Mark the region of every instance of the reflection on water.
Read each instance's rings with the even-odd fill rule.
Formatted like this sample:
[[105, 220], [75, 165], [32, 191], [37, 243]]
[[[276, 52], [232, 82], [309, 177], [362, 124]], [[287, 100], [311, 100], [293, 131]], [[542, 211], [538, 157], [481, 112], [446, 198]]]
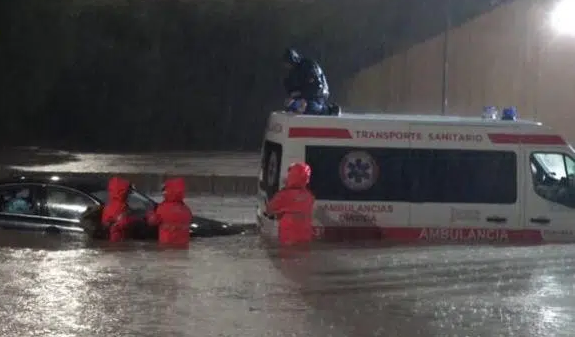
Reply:
[[[289, 337], [294, 331], [309, 330], [305, 318], [284, 316], [286, 311], [276, 310], [272, 315], [256, 308], [267, 307], [265, 295], [268, 290], [282, 288], [286, 283], [270, 265], [266, 266], [263, 253], [247, 256], [245, 250], [237, 245], [236, 256], [218, 249], [220, 245], [234, 243], [242, 238], [228, 238], [224, 240], [195, 240], [190, 250], [161, 250], [153, 243], [87, 244], [78, 236], [60, 236], [2, 231], [0, 238], [0, 282], [2, 289], [0, 300], [2, 304], [0, 336], [229, 336], [284, 336], [276, 333], [275, 327], [285, 331]], [[290, 292], [287, 286], [281, 291]]]
[[575, 326], [575, 300], [573, 283], [575, 272], [575, 248], [569, 246], [515, 247], [491, 247], [365, 248], [324, 246], [307, 251], [266, 251], [256, 236], [240, 236], [195, 240], [189, 250], [161, 250], [153, 243], [86, 243], [77, 235], [61, 236], [0, 231], [0, 336], [467, 336], [570, 336]]
[[190, 174], [210, 176], [214, 174], [225, 176], [257, 176], [257, 172], [260, 165], [260, 153], [232, 152], [193, 152], [171, 153], [125, 154], [61, 153], [46, 151], [44, 153], [15, 151], [11, 153], [4, 153], [0, 158], [0, 165], [17, 170], [40, 172], [91, 173], [117, 172], [130, 173], [155, 173], [164, 174], [167, 170], [172, 174]]

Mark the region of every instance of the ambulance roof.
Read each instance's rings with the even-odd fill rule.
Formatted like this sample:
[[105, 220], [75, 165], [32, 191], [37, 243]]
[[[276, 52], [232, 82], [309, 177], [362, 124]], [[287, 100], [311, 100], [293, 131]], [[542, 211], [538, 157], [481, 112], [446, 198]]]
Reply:
[[[481, 117], [466, 117], [424, 114], [420, 115], [408, 114], [386, 114], [346, 113], [336, 116], [295, 115], [282, 112], [274, 112], [270, 119], [266, 136], [272, 138], [276, 137], [281, 142], [281, 137], [304, 139], [334, 139], [360, 141], [364, 144], [378, 144], [382, 139], [389, 140], [395, 137], [400, 141], [414, 137], [420, 137], [420, 133], [430, 132], [431, 137], [421, 137], [421, 142], [433, 141], [434, 144], [440, 141], [446, 146], [460, 146], [464, 143], [475, 146], [489, 139], [490, 144], [522, 144], [545, 145], [566, 145], [565, 141], [561, 135], [557, 134], [549, 127], [537, 122], [525, 120], [505, 120], [485, 119]], [[459, 134], [464, 136], [462, 141], [453, 139], [448, 135]]]
[[485, 124], [492, 125], [494, 124], [506, 126], [519, 124], [524, 125], [541, 125], [541, 123], [527, 120], [521, 120], [511, 121], [487, 119], [479, 117], [467, 117], [443, 115], [427, 115], [419, 114], [421, 115], [407, 114], [368, 114], [346, 113], [336, 117], [363, 120], [373, 120], [390, 121], [413, 122], [433, 123], [476, 124], [484, 125]]
[[[502, 120], [485, 119], [481, 117], [466, 117], [446, 115], [414, 114], [396, 114], [374, 113], [344, 113], [337, 116], [333, 116], [291, 115], [298, 118], [298, 122], [305, 120], [322, 120], [325, 124], [337, 123], [337, 121], [343, 121], [350, 122], [350, 120], [372, 122], [378, 121], [385, 122], [394, 122], [430, 124], [453, 124], [465, 126], [513, 127], [518, 128], [542, 126], [542, 123], [528, 120], [521, 120], [519, 119], [514, 121]], [[282, 112], [276, 114], [290, 115]], [[326, 119], [330, 119], [329, 123]]]

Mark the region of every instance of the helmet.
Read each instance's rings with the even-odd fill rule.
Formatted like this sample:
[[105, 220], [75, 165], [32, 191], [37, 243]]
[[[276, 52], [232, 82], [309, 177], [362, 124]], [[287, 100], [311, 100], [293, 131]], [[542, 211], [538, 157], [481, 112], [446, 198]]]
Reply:
[[297, 162], [291, 164], [288, 168], [287, 186], [293, 187], [304, 187], [309, 184], [311, 175], [311, 167], [304, 162]]
[[301, 61], [301, 57], [298, 52], [294, 49], [293, 48], [289, 48], [285, 50], [283, 57], [284, 62], [291, 64], [296, 64], [300, 62]]

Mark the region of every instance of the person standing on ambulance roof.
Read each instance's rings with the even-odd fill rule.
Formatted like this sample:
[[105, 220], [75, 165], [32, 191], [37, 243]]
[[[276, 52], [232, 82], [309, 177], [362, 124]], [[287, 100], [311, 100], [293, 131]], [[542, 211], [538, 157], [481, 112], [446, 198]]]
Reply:
[[185, 182], [183, 178], [174, 178], [166, 180], [163, 191], [164, 199], [158, 206], [155, 211], [149, 212], [147, 216], [148, 223], [153, 226], [158, 226], [159, 234], [159, 243], [162, 245], [175, 246], [182, 248], [188, 248], [190, 237], [190, 226], [192, 219], [192, 213], [188, 206], [184, 203], [185, 191]]
[[308, 190], [308, 186], [311, 175], [311, 167], [305, 163], [293, 163], [288, 169], [288, 173], [285, 187], [274, 195], [272, 199], [268, 202], [266, 212], [269, 215], [276, 215], [279, 219], [279, 241], [282, 246], [286, 246], [311, 242], [313, 238], [312, 216], [315, 199], [314, 195]]
[[109, 241], [116, 242], [125, 240], [127, 235], [128, 230], [138, 219], [129, 214], [129, 208], [127, 202], [127, 198], [130, 191], [130, 182], [118, 177], [113, 177], [109, 180], [108, 187], [108, 200], [102, 212], [101, 222], [104, 227], [109, 230]]
[[289, 110], [297, 110], [301, 108], [300, 113], [312, 115], [319, 115], [328, 114], [328, 110], [327, 101], [329, 97], [329, 88], [325, 74], [317, 62], [303, 57], [294, 49], [290, 48], [285, 51], [283, 58], [285, 66], [289, 71], [287, 76], [284, 80], [284, 85], [286, 92], [289, 97], [286, 106]]

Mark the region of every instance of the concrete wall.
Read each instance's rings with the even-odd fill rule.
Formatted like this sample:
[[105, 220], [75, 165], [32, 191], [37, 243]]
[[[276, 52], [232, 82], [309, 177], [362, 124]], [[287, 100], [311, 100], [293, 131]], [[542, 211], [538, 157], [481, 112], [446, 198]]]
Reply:
[[[534, 119], [552, 126], [565, 135], [570, 141], [575, 143], [575, 37], [560, 35], [552, 30], [549, 23], [549, 14], [555, 2], [549, 1], [521, 0], [498, 8], [451, 31], [450, 36], [448, 84], [449, 114], [477, 116], [484, 105], [517, 105], [521, 118]], [[350, 82], [347, 100], [347, 110], [379, 110], [410, 113], [437, 113], [441, 111], [442, 98], [443, 38], [442, 34], [359, 72]]]

